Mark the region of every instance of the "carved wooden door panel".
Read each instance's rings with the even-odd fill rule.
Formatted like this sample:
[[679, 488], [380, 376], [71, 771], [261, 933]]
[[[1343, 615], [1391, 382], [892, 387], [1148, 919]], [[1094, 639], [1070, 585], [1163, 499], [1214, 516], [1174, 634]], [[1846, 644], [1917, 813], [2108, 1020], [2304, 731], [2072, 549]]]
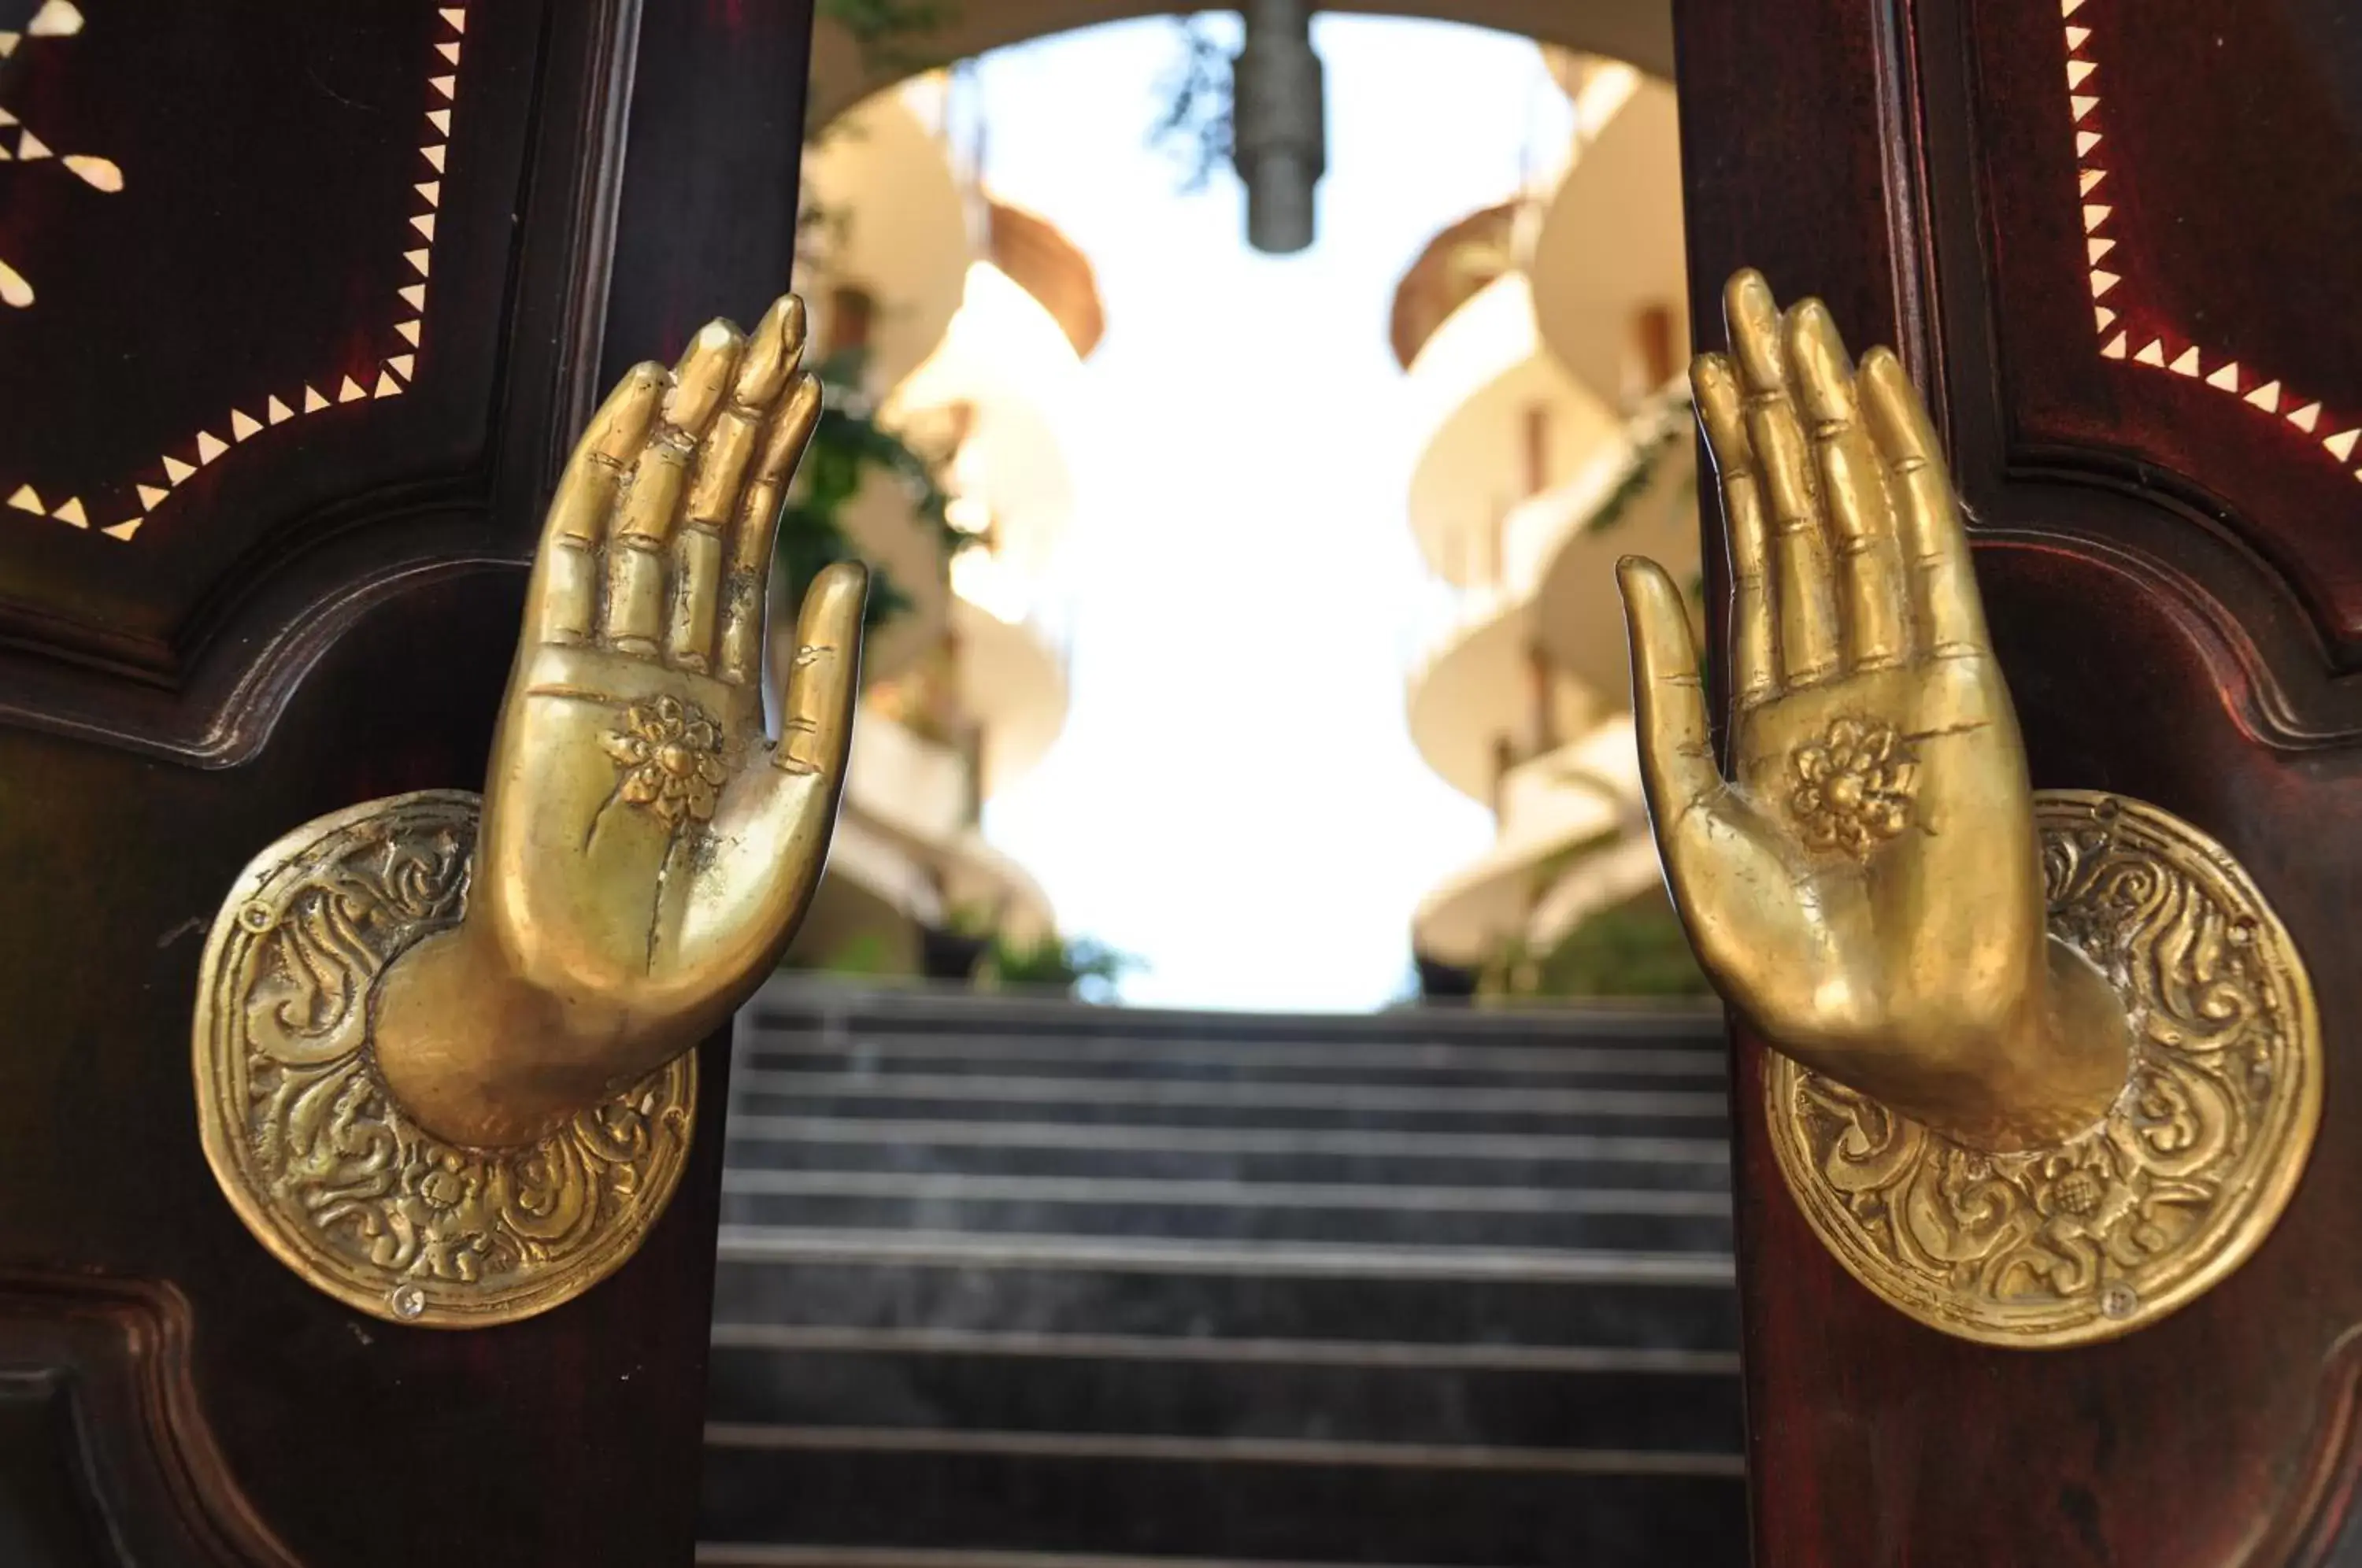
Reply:
[[[2362, 823], [2362, 322], [2351, 293], [2362, 237], [2362, 13], [2341, 0], [1684, 0], [1677, 6], [1694, 299], [1703, 323], [1717, 320], [1720, 282], [1739, 265], [1760, 267], [1784, 297], [1821, 294], [1855, 343], [1893, 342], [1930, 397], [1972, 515], [1977, 568], [2039, 787], [2119, 790], [2170, 810], [2229, 846], [2280, 914], [2310, 966], [2328, 1053], [2322, 1135], [2283, 1219], [2246, 1264], [2193, 1304], [2123, 1339], [2062, 1351], [1991, 1349], [1926, 1329], [1871, 1296], [1816, 1240], [1779, 1174], [1768, 1130], [1761, 1046], [1737, 1040], [1741, 1249], [1758, 1562], [1772, 1567], [2053, 1563], [2187, 1568], [2362, 1562], [2362, 1520], [2351, 1519], [2362, 1367], [2362, 967], [2352, 962]], [[2114, 1195], [2095, 1185], [2044, 1244], [2105, 1243]], [[1977, 1222], [1966, 1193], [1905, 1220], [1937, 1245]]]
[[[670, 354], [709, 315], [758, 313], [789, 275], [809, 1], [528, 0], [0, 0], [0, 866], [8, 895], [0, 923], [0, 1562], [50, 1566], [687, 1562], [691, 1547], [720, 1142], [702, 1138], [670, 1208], [635, 1260], [583, 1297], [533, 1320], [467, 1333], [403, 1329], [338, 1306], [265, 1253], [223, 1201], [200, 1149], [188, 1043], [199, 956], [215, 910], [248, 856], [317, 813], [405, 790], [479, 787], [542, 502], [592, 395], [629, 361]], [[725, 1059], [708, 1043], [707, 1127], [719, 1128]]]

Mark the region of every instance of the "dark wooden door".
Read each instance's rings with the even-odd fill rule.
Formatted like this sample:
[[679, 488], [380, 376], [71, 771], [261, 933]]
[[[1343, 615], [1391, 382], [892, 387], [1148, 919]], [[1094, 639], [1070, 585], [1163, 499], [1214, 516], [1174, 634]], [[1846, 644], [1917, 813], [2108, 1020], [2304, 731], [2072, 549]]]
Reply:
[[2164, 806], [2228, 845], [2278, 909], [2311, 965], [2328, 1049], [2323, 1127], [2301, 1188], [2272, 1236], [2242, 1269], [2192, 1307], [2118, 1342], [2059, 1352], [1989, 1350], [1926, 1330], [1871, 1297], [1821, 1248], [1788, 1195], [1766, 1141], [1759, 1043], [1737, 1041], [1739, 1214], [1757, 1560], [1769, 1568], [2051, 1564], [2182, 1568], [2362, 1562], [2362, 1519], [2346, 1523], [2362, 1447], [2355, 1419], [2362, 1353], [2362, 966], [2352, 961], [2362, 857], [2362, 7], [2339, 0], [1684, 0], [1677, 6], [1693, 294], [1710, 339], [1721, 280], [1740, 264], [1760, 267], [1783, 297], [1822, 294], [1855, 343], [1893, 342], [1931, 397], [1973, 515], [1978, 570], [2040, 787], [2118, 790]]
[[710, 1043], [703, 1137], [666, 1217], [634, 1263], [577, 1301], [528, 1322], [468, 1333], [399, 1329], [343, 1309], [270, 1258], [231, 1213], [201, 1154], [188, 1055], [197, 964], [215, 907], [248, 856], [316, 813], [409, 789], [479, 786], [543, 500], [591, 397], [628, 361], [671, 354], [707, 316], [757, 314], [786, 282], [791, 259], [810, 0], [0, 0], [0, 1562], [30, 1565], [658, 1564], [690, 1557], [726, 1059]]

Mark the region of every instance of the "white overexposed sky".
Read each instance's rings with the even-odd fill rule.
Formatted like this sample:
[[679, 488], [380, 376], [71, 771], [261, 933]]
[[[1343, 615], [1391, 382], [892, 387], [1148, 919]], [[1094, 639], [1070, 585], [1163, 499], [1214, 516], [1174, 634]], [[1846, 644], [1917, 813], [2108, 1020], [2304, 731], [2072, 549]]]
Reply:
[[1077, 503], [1061, 573], [1072, 586], [1072, 708], [1062, 738], [1040, 767], [988, 806], [987, 833], [1040, 878], [1067, 933], [1097, 936], [1149, 962], [1121, 990], [1133, 1002], [1225, 1008], [1363, 1010], [1401, 994], [1409, 970], [1409, 919], [1421, 894], [1491, 843], [1490, 815], [1427, 769], [1406, 734], [1403, 682], [1426, 582], [1405, 512], [1415, 440], [1385, 334], [1395, 283], [1440, 228], [1519, 189], [1527, 160], [1572, 122], [1530, 40], [1439, 23], [1321, 16], [1313, 39], [1326, 63], [1330, 138], [1316, 246], [1296, 258], [1263, 258], [1244, 246], [1242, 188], [1226, 167], [1203, 193], [1181, 195], [1175, 164], [1146, 141], [1180, 43], [1171, 20], [1121, 24], [1041, 40], [982, 59], [970, 86], [988, 131], [982, 172], [994, 193], [1054, 221], [1095, 265], [1109, 323], [1066, 427]]

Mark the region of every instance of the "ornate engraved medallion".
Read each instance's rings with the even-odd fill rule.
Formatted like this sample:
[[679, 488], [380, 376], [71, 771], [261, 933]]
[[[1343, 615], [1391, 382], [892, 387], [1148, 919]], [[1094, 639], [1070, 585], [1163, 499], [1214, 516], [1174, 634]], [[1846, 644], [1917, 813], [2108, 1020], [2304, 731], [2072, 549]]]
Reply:
[[2080, 790], [2037, 793], [2051, 933], [2088, 957], [2118, 990], [2135, 1024], [2135, 1055], [2127, 1086], [2101, 1123], [2060, 1144], [2002, 1155], [1968, 1149], [1773, 1053], [1766, 1057], [1767, 1120], [1777, 1160], [1810, 1225], [1852, 1275], [1891, 1305], [1933, 1328], [1987, 1344], [2042, 1349], [2120, 1336], [2174, 1310], [2235, 1270], [2263, 1241], [2292, 1194], [2314, 1138], [2322, 1104], [2323, 1045], [2309, 977], [2287, 932], [2228, 852], [2185, 823], [2141, 802]]
[[374, 981], [410, 944], [456, 923], [464, 911], [480, 803], [470, 793], [430, 790], [367, 803], [315, 820], [272, 845], [245, 868], [216, 919], [204, 959], [193, 1043], [204, 1151], [222, 1187], [257, 1238], [310, 1283], [358, 1309], [400, 1324], [470, 1328], [532, 1316], [580, 1294], [628, 1259], [668, 1200], [685, 1165], [696, 1095], [695, 1054], [687, 1054], [533, 1145], [485, 1151], [445, 1144], [412, 1124], [394, 1105], [374, 1069], [369, 1036]]

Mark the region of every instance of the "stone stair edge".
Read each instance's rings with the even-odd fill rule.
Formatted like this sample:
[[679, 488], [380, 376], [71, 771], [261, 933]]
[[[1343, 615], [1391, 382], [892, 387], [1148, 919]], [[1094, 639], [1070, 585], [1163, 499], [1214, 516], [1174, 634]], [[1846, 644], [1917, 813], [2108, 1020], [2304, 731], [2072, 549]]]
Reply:
[[1457, 1007], [1425, 1005], [1364, 1012], [1233, 1011], [1094, 1004], [1056, 995], [1010, 995], [947, 986], [855, 984], [796, 974], [768, 980], [747, 1008], [760, 1028], [769, 1023], [765, 1012], [824, 1020], [879, 1017], [936, 1020], [966, 1025], [1079, 1024], [1129, 1036], [1203, 1039], [1212, 1032], [1230, 1039], [1336, 1036], [1361, 1039], [1406, 1035], [1501, 1036], [1566, 1035], [1571, 1037], [1628, 1028], [1684, 1040], [1721, 1040], [1726, 1018], [1719, 1000], [1627, 999], [1609, 1001], [1570, 1000], [1547, 1006]]

